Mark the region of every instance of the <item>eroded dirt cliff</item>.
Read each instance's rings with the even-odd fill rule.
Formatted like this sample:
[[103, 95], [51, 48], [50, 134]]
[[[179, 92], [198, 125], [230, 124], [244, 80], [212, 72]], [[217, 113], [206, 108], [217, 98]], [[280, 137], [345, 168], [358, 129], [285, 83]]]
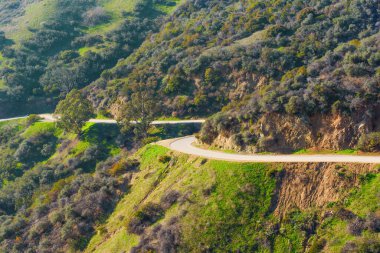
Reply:
[[290, 152], [302, 149], [329, 150], [339, 150], [355, 148], [359, 139], [363, 134], [379, 130], [380, 126], [380, 121], [379, 110], [374, 110], [373, 112], [360, 114], [353, 117], [341, 115], [323, 115], [321, 114], [302, 118], [297, 116], [274, 114], [266, 114], [256, 120], [255, 122], [243, 123], [237, 129], [236, 127], [231, 131], [219, 131], [216, 137], [210, 145], [221, 148], [249, 152]]
[[347, 164], [325, 163], [290, 163], [282, 165], [283, 170], [277, 175], [278, 179], [275, 195], [272, 200], [272, 205], [275, 215], [282, 216], [294, 208], [302, 210], [313, 208], [321, 208], [332, 202], [337, 202], [341, 200], [349, 194], [351, 189], [359, 186], [363, 176], [369, 173], [379, 173], [378, 166], [365, 164]]

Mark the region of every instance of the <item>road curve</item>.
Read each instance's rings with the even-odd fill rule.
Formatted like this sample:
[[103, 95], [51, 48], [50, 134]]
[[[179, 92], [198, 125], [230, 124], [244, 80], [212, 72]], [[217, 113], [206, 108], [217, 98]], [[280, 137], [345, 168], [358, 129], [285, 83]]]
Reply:
[[[192, 145], [197, 139], [193, 136], [186, 137], [172, 140], [165, 140], [158, 143], [171, 149], [183, 153], [218, 160], [245, 162], [327, 162], [350, 163], [361, 163], [380, 164], [380, 156], [341, 155], [264, 155], [255, 155], [233, 154], [202, 149]], [[206, 120], [201, 119], [199, 120], [183, 120], [161, 121], [153, 121], [151, 125], [178, 124], [185, 124], [204, 123]], [[107, 124], [117, 124], [116, 120], [106, 119], [92, 119], [88, 122]], [[38, 114], [45, 122], [53, 122], [57, 120], [52, 114]], [[5, 119], [0, 119], [0, 122], [27, 118], [27, 116], [17, 117]]]
[[160, 142], [158, 143], [165, 146], [175, 151], [191, 155], [195, 155], [201, 157], [208, 158], [216, 160], [235, 161], [240, 162], [281, 162], [285, 163], [290, 162], [301, 162], [305, 163], [310, 162], [322, 162], [345, 163], [357, 163], [380, 164], [380, 156], [370, 156], [348, 155], [254, 155], [232, 154], [221, 152], [202, 149], [192, 145], [196, 140], [195, 136], [190, 136], [182, 138], [176, 139], [169, 141]]

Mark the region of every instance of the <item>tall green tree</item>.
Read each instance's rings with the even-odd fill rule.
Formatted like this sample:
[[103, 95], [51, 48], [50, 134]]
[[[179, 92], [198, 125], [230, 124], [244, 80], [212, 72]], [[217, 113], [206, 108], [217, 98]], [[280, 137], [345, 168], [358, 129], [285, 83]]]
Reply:
[[68, 132], [72, 132], [78, 134], [80, 133], [82, 128], [89, 119], [94, 116], [94, 110], [90, 101], [78, 90], [74, 89], [69, 93], [64, 100], [60, 101], [56, 109], [55, 114], [59, 115], [58, 126]]
[[148, 85], [136, 84], [132, 89], [132, 93], [125, 104], [123, 106], [120, 114], [118, 118], [118, 122], [122, 127], [122, 131], [127, 132], [132, 130], [134, 134], [137, 139], [142, 139], [147, 137], [151, 122], [153, 121], [159, 106], [157, 101], [153, 98], [155, 97], [154, 90], [152, 86]]

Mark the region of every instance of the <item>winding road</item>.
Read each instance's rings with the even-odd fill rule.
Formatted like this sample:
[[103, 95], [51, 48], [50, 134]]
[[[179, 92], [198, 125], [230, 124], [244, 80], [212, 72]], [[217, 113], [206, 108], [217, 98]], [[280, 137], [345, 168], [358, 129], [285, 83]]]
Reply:
[[321, 155], [266, 155], [254, 154], [250, 155], [238, 154], [232, 154], [216, 151], [202, 149], [192, 145], [196, 142], [196, 138], [193, 136], [189, 136], [187, 137], [162, 141], [157, 143], [175, 151], [187, 154], [216, 160], [220, 160], [242, 162], [285, 162], [283, 163], [292, 162], [322, 162], [345, 163], [357, 163], [380, 164], [380, 156], [372, 156], [350, 155], [329, 155], [325, 154]]
[[[172, 150], [183, 153], [216, 160], [220, 160], [242, 162], [304, 162], [302, 163], [311, 162], [322, 162], [345, 163], [357, 163], [380, 164], [380, 156], [360, 155], [336, 155], [332, 154], [302, 155], [290, 154], [292, 155], [279, 155], [241, 154], [233, 154], [222, 152], [203, 149], [193, 145], [196, 141], [195, 136], [188, 136], [186, 137], [166, 140], [158, 142], [157, 144], [164, 146]], [[205, 122], [205, 120], [201, 119], [199, 120], [183, 120], [161, 121], [153, 121], [151, 125], [178, 124], [191, 124], [198, 123], [200, 124]], [[107, 124], [117, 124], [116, 120], [106, 119], [92, 119], [88, 122]], [[51, 114], [38, 114], [45, 122], [53, 122], [58, 120]], [[27, 116], [19, 117], [4, 119], [0, 119], [1, 122], [26, 118]]]
[[[203, 119], [199, 119], [197, 120], [160, 120], [154, 121], [150, 124], [154, 125], [158, 125], [177, 124], [197, 124], [195, 123], [201, 124], [205, 122], [205, 120]], [[91, 119], [88, 121], [92, 123], [109, 124], [117, 124], [117, 121], [112, 119]], [[54, 122], [58, 120], [57, 118], [52, 115], [54, 114], [38, 114], [38, 116], [42, 118], [42, 121], [47, 122]], [[22, 117], [17, 117], [4, 119], [0, 119], [0, 122], [10, 121], [14, 120], [23, 119], [27, 118], [29, 116], [20, 116]]]

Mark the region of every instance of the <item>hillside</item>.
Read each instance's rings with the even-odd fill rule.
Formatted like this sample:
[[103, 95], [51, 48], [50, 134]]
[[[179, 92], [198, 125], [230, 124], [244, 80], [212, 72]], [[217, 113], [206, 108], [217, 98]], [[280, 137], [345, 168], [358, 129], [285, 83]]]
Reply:
[[379, 180], [377, 167], [342, 164], [245, 164], [206, 160], [172, 153], [159, 146], [148, 146], [137, 153], [141, 164], [137, 173], [133, 176], [131, 190], [120, 202], [106, 223], [98, 227], [98, 233], [89, 243], [86, 252], [192, 252], [318, 252], [350, 252], [356, 249], [360, 252], [375, 252], [380, 248], [378, 232], [357, 225], [367, 219], [378, 218], [378, 188]]
[[[0, 120], [0, 252], [57, 253], [61, 252], [138, 253], [239, 252], [380, 253], [380, 165], [362, 163], [356, 155], [378, 161], [380, 150], [380, 1], [371, 0], [109, 0], [0, 0], [0, 119], [28, 115], [14, 120]], [[286, 158], [291, 156], [349, 154], [353, 162], [333, 163], [329, 160], [319, 163], [305, 162], [279, 163], [279, 153]], [[187, 155], [160, 141], [190, 135], [189, 148], [196, 138], [197, 152]], [[241, 154], [257, 157], [266, 154], [273, 159], [261, 163], [228, 161], [226, 153]], [[220, 160], [201, 158], [206, 149], [221, 151]], [[34, 113], [53, 113], [56, 120], [45, 121]], [[204, 124], [195, 124], [193, 119], [206, 119]], [[88, 121], [94, 117], [111, 121]], [[165, 123], [158, 125], [151, 124], [155, 119]], [[193, 124], [184, 124], [183, 119], [191, 119]], [[168, 124], [169, 119], [177, 120], [176, 124]]]
[[[117, 117], [136, 91], [146, 90], [153, 102], [159, 105], [158, 116], [175, 117], [208, 117], [221, 112], [210, 119], [201, 132], [200, 140], [208, 145], [249, 152], [292, 152], [303, 149], [322, 149], [335, 150], [356, 148], [361, 136], [379, 132], [379, 102], [379, 4], [375, 1], [314, 1], [310, 2], [290, 1], [227, 0], [221, 1], [155, 1], [151, 0], [119, 1], [113, 0], [101, 1], [89, 0], [74, 4], [59, 0], [30, 1], [12, 5], [2, 3], [8, 11], [0, 27], [4, 31], [1, 55], [3, 81], [0, 86], [1, 115], [53, 111], [56, 103], [74, 88], [82, 89], [100, 113]], [[289, 129], [295, 121], [297, 127]]]
[[165, 16], [175, 10], [176, 6], [181, 1], [157, 1], [153, 2], [144, 0], [126, 1], [108, 0], [104, 1], [88, 0], [82, 1], [45, 0], [41, 1], [27, 1], [1, 2], [3, 8], [1, 14], [3, 19], [0, 24], [0, 75], [2, 80], [0, 84], [0, 116], [15, 115], [37, 112], [49, 112], [53, 111], [57, 101], [65, 97], [68, 92], [75, 88], [83, 88], [98, 78], [103, 71], [114, 66], [118, 60], [128, 56], [144, 41], [148, 34], [157, 31]]
[[[133, 140], [121, 135], [116, 125], [86, 124], [80, 137], [64, 133], [52, 123], [36, 122], [30, 118], [26, 120], [1, 123], [1, 133], [0, 236], [0, 248], [2, 252], [64, 252], [221, 252], [229, 251], [254, 252], [377, 252], [380, 246], [379, 185], [379, 166], [362, 164], [298, 163], [239, 163], [216, 161], [175, 153], [161, 146], [149, 144], [135, 153], [131, 147]], [[190, 134], [197, 129], [171, 126], [157, 129], [151, 133], [157, 139]]]
[[[84, 250], [96, 227], [105, 222], [123, 195], [129, 191], [131, 176], [138, 168], [140, 162], [131, 155], [138, 147], [133, 137], [121, 133], [118, 125], [88, 123], [83, 128], [80, 136], [71, 133], [67, 133], [56, 127], [54, 122], [38, 122], [33, 116], [26, 119], [0, 123], [0, 252], [26, 252], [26, 248], [31, 252], [72, 252]], [[159, 126], [153, 129], [150, 135], [150, 142], [166, 138], [191, 134], [199, 130], [199, 126], [189, 125], [179, 126]]]
[[[204, 143], [237, 150], [252, 151], [290, 152], [295, 150], [313, 148], [336, 150], [354, 148], [362, 134], [379, 131], [379, 30], [379, 4], [371, 1], [315, 1], [309, 2], [284, 1], [187, 1], [174, 12], [169, 20], [134, 53], [120, 62], [89, 87], [90, 95], [95, 105], [116, 115], [137, 87], [143, 86], [154, 91], [161, 108], [161, 114], [169, 116], [209, 116], [222, 110], [205, 125], [200, 137]], [[295, 121], [297, 126], [290, 129]]]

